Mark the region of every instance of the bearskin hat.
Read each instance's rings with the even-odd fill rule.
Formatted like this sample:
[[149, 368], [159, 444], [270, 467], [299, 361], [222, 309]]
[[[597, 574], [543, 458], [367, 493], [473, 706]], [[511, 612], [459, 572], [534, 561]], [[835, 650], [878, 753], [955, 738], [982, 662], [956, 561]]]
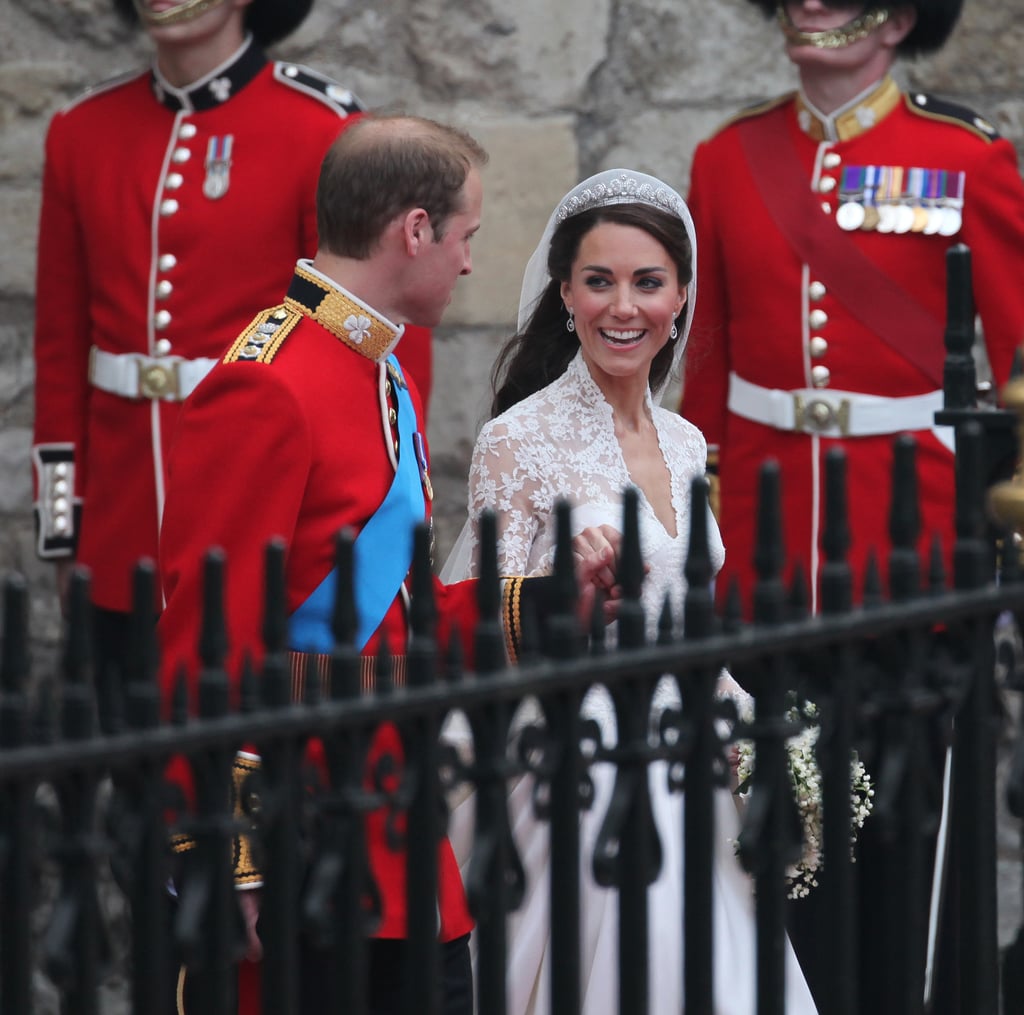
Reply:
[[[916, 24], [897, 49], [902, 56], [911, 57], [937, 51], [944, 45], [955, 27], [963, 6], [963, 0], [906, 0], [906, 3], [864, 3], [864, 10], [879, 8], [892, 10], [902, 6], [911, 6], [916, 12]], [[780, 4], [774, 0], [749, 0], [769, 16], [774, 16]], [[849, 7], [849, 0], [823, 0], [826, 6]]]
[[[245, 27], [262, 47], [268, 47], [284, 39], [299, 26], [308, 14], [312, 6], [313, 0], [253, 0], [245, 9]], [[140, 21], [133, 0], [114, 0], [115, 11], [128, 23], [136, 26]]]

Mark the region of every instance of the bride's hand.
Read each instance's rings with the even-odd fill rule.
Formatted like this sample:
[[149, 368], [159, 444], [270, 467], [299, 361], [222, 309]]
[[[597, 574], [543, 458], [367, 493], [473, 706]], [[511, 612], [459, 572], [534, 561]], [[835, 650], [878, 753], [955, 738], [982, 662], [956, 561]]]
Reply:
[[615, 587], [619, 553], [621, 546], [621, 533], [608, 524], [584, 529], [573, 539], [573, 553], [576, 564], [577, 581], [581, 592], [588, 583], [609, 592]]

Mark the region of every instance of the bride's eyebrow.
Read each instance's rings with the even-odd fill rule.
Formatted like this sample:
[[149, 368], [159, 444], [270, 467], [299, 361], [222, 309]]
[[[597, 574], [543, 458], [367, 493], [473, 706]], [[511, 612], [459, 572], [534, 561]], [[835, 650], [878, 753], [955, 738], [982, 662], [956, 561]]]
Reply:
[[[635, 269], [632, 274], [637, 276], [655, 273], [667, 273], [668, 268], [660, 264], [655, 266], [643, 267]], [[580, 270], [596, 272], [606, 274], [612, 274], [614, 269], [601, 265], [591, 264], [580, 266]]]

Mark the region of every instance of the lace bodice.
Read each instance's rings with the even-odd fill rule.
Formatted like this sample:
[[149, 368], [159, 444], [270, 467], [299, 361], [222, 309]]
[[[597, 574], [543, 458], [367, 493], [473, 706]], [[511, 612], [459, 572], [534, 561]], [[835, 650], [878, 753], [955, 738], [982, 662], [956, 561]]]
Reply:
[[[475, 445], [469, 479], [470, 554], [475, 563], [477, 536], [475, 522], [485, 508], [492, 508], [498, 515], [499, 573], [529, 575], [549, 573], [554, 559], [555, 504], [565, 497], [573, 507], [573, 534], [589, 526], [608, 524], [622, 530], [621, 494], [632, 481], [614, 432], [612, 410], [579, 353], [561, 377], [484, 425]], [[643, 598], [649, 631], [653, 633], [665, 594], [670, 594], [674, 616], [680, 618], [685, 588], [683, 573], [689, 534], [690, 481], [705, 474], [706, 442], [698, 429], [675, 413], [653, 405], [648, 392], [648, 402], [671, 483], [676, 536], [669, 535], [641, 491], [639, 502], [641, 549], [651, 569], [644, 583]], [[717, 572], [724, 560], [724, 549], [716, 522], [708, 515], [713, 570]]]

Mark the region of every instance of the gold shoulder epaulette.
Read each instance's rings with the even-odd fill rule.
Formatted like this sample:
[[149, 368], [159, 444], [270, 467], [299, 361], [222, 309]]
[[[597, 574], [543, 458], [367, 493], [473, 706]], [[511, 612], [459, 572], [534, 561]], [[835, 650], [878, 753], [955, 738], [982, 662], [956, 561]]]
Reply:
[[270, 363], [286, 338], [302, 318], [302, 314], [282, 304], [259, 313], [245, 330], [238, 337], [225, 355], [223, 363], [248, 362]]
[[983, 140], [990, 142], [1000, 137], [997, 128], [990, 122], [969, 108], [926, 93], [917, 92], [904, 95], [907, 107], [911, 112], [926, 118], [958, 126], [969, 131]]
[[793, 91], [779, 96], [753, 104], [739, 111], [721, 124], [712, 132], [711, 137], [716, 135], [732, 125], [745, 119], [761, 115], [774, 109], [792, 100], [795, 94]]

